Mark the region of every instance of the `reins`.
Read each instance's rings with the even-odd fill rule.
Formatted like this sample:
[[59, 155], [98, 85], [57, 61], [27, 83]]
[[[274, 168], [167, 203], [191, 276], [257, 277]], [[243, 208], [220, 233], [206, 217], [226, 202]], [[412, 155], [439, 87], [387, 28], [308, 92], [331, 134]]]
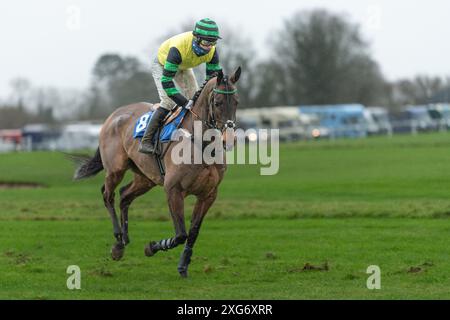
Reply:
[[[189, 110], [193, 115], [210, 129], [215, 129], [219, 130], [214, 114], [213, 110], [214, 100], [215, 94], [221, 94], [226, 95], [227, 107], [230, 105], [230, 95], [237, 93], [237, 89], [229, 90], [228, 84], [228, 80], [225, 76], [224, 80], [225, 84], [225, 90], [221, 90], [216, 88], [213, 89], [209, 95], [208, 100], [208, 111], [207, 120], [203, 119], [195, 112], [191, 108]], [[235, 124], [233, 120], [228, 120], [226, 124], [221, 131], [225, 130], [227, 128], [234, 128]], [[211, 121], [208, 119], [211, 118]]]

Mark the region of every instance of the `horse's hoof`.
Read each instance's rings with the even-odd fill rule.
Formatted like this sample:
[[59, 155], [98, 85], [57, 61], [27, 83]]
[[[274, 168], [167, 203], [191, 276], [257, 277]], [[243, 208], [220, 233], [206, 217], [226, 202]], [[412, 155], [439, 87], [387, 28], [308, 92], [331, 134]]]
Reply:
[[187, 278], [188, 277], [188, 273], [187, 270], [183, 270], [185, 271], [179, 271], [180, 276], [183, 278]]
[[150, 257], [154, 255], [157, 251], [156, 251], [152, 249], [153, 244], [155, 244], [155, 242], [151, 241], [153, 242], [150, 242], [147, 246], [146, 244], [144, 252], [147, 257]]
[[111, 255], [113, 260], [117, 261], [121, 259], [123, 257], [125, 249], [124, 245], [121, 243], [117, 243], [112, 247], [111, 251]]
[[178, 269], [178, 271], [181, 277], [183, 278], [187, 278], [188, 276], [188, 270], [187, 266], [179, 266]]

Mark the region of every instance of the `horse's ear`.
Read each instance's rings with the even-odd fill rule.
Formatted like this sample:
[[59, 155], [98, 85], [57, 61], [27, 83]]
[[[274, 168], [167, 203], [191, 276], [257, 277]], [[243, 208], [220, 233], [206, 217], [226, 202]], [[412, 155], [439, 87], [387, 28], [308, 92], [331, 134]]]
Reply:
[[241, 68], [240, 65], [231, 77], [230, 79], [232, 83], [236, 83], [239, 79], [241, 74]]
[[216, 84], [217, 86], [222, 82], [224, 75], [222, 70], [220, 70], [217, 74], [217, 84]]

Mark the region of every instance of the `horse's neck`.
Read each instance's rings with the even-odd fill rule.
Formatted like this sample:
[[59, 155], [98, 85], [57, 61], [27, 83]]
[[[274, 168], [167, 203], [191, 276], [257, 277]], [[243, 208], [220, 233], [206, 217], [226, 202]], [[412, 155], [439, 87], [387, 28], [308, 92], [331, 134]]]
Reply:
[[186, 124], [185, 128], [192, 132], [193, 132], [193, 125], [194, 121], [202, 121], [202, 129], [204, 132], [207, 128], [206, 123], [210, 120], [208, 119], [209, 109], [209, 97], [212, 89], [208, 87], [205, 87], [192, 108], [192, 112], [189, 113], [190, 117], [185, 123]]

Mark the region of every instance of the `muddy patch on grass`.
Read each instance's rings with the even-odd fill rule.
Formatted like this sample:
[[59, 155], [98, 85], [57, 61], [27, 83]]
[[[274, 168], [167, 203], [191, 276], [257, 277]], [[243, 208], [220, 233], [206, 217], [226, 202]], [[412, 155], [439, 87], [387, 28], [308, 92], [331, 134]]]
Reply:
[[30, 182], [8, 182], [0, 181], [0, 190], [3, 189], [3, 190], [8, 189], [28, 189], [45, 188], [46, 186], [42, 184], [38, 183]]
[[435, 264], [429, 261], [427, 261], [422, 264], [417, 266], [412, 266], [408, 268], [407, 273], [413, 274], [425, 272], [427, 271], [429, 267], [433, 267], [434, 265]]
[[424, 269], [420, 267], [410, 267], [407, 271], [407, 273], [419, 273], [424, 271]]
[[272, 252], [267, 252], [265, 255], [266, 259], [272, 260], [276, 260], [277, 258], [276, 254]]
[[214, 271], [214, 267], [212, 265], [206, 264], [205, 266], [204, 264], [203, 271], [203, 272], [209, 274], [207, 273], [212, 273]]
[[319, 265], [314, 265], [309, 263], [305, 263], [305, 264], [303, 267], [299, 268], [294, 268], [287, 271], [290, 273], [300, 272], [317, 271], [329, 271], [329, 267], [328, 262], [324, 262], [323, 264]]
[[109, 277], [113, 277], [113, 273], [104, 266], [102, 267], [97, 268], [89, 273], [90, 275], [102, 277], [109, 278]]
[[26, 253], [15, 252], [14, 250], [8, 250], [3, 253], [4, 256], [9, 258], [15, 265], [24, 265], [22, 266], [29, 264], [32, 260], [32, 256]]

